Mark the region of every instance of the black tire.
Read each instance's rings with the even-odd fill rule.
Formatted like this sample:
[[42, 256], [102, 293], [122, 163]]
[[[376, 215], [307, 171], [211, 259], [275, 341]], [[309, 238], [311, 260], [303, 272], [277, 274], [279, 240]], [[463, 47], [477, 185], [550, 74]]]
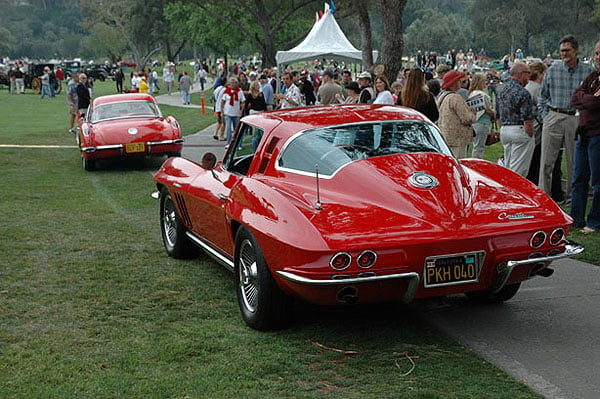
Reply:
[[235, 248], [234, 270], [238, 302], [243, 319], [248, 326], [259, 331], [264, 331], [280, 329], [287, 327], [292, 319], [292, 301], [279, 287], [274, 280], [269, 270], [261, 250], [255, 238], [247, 228], [241, 227], [236, 235]]
[[82, 157], [82, 163], [84, 170], [88, 171], [92, 171], [96, 170], [96, 160], [88, 159], [87, 159], [84, 157]]
[[481, 291], [467, 292], [466, 295], [469, 299], [479, 302], [486, 303], [500, 303], [508, 300], [515, 296], [518, 291], [520, 287], [521, 283], [516, 283], [514, 284], [506, 285], [499, 291], [495, 293], [489, 290]]
[[168, 152], [170, 153], [166, 153], [167, 157], [181, 157], [181, 152]]
[[178, 259], [185, 259], [193, 257], [197, 255], [199, 251], [198, 247], [192, 242], [186, 234], [186, 229], [177, 213], [173, 199], [167, 188], [163, 187], [160, 193], [160, 218], [161, 230], [163, 241], [167, 254], [172, 257]]

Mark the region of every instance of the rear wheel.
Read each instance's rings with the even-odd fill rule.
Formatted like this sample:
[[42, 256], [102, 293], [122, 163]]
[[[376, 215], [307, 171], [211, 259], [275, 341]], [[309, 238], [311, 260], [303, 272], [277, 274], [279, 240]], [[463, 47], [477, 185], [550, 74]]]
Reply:
[[94, 171], [96, 168], [96, 160], [88, 159], [84, 157], [82, 157], [82, 163], [84, 170], [89, 171]]
[[167, 254], [172, 257], [179, 259], [189, 258], [197, 255], [198, 249], [188, 237], [186, 234], [186, 229], [177, 213], [173, 199], [167, 188], [163, 187], [160, 193], [160, 216], [161, 230], [163, 241]]
[[516, 284], [505, 285], [501, 290], [497, 292], [493, 292], [490, 290], [479, 291], [471, 292], [467, 292], [466, 295], [468, 298], [479, 302], [490, 303], [498, 303], [506, 301], [512, 298], [518, 291], [520, 287], [521, 283], [514, 283]]
[[235, 262], [234, 269], [238, 302], [243, 318], [247, 325], [257, 330], [262, 331], [280, 329], [285, 327], [290, 323], [292, 307], [290, 298], [283, 293], [272, 277], [257, 241], [248, 229], [241, 227], [236, 236], [235, 247]]
[[41, 81], [38, 77], [34, 77], [31, 81], [31, 88], [36, 94], [40, 94], [41, 90]]

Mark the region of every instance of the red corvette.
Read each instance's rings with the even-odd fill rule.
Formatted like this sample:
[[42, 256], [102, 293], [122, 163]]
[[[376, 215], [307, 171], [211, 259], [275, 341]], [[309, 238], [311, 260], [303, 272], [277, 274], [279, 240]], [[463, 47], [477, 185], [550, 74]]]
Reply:
[[80, 119], [80, 127], [77, 139], [83, 162], [84, 169], [89, 171], [96, 169], [96, 161], [100, 159], [132, 156], [159, 155], [180, 156], [183, 146], [183, 140], [180, 127], [176, 119], [170, 116], [164, 118], [155, 100], [150, 94], [122, 94], [102, 96], [93, 100], [84, 118]]
[[245, 323], [258, 330], [282, 328], [289, 322], [292, 296], [317, 304], [344, 304], [403, 300], [463, 293], [483, 301], [505, 301], [516, 294], [522, 282], [535, 276], [551, 276], [550, 262], [579, 253], [584, 248], [565, 239], [572, 221], [547, 195], [525, 179], [503, 167], [487, 161], [471, 159], [459, 160], [453, 158], [437, 127], [416, 111], [397, 106], [337, 105], [268, 112], [244, 117], [223, 160], [215, 164], [214, 154], [206, 154], [201, 164], [182, 158], [169, 158], [154, 176], [160, 193], [160, 220], [164, 244], [169, 255], [180, 259], [194, 254], [200, 248], [234, 272], [239, 305]]

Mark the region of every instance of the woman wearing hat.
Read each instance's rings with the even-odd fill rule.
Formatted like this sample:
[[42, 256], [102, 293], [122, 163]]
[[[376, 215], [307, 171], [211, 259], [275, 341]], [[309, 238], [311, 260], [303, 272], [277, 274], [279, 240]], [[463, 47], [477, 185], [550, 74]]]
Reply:
[[444, 75], [444, 82], [442, 86], [442, 92], [438, 100], [439, 116], [438, 125], [453, 155], [458, 159], [466, 158], [468, 145], [473, 142], [473, 130], [472, 125], [476, 120], [476, 114], [467, 104], [463, 97], [455, 92], [460, 88], [460, 83], [462, 79], [466, 79], [465, 73], [452, 70]]
[[359, 101], [360, 89], [358, 83], [354, 81], [350, 81], [350, 82], [346, 84], [347, 95], [344, 99], [342, 95], [340, 92], [336, 96], [337, 101], [342, 104], [357, 104]]

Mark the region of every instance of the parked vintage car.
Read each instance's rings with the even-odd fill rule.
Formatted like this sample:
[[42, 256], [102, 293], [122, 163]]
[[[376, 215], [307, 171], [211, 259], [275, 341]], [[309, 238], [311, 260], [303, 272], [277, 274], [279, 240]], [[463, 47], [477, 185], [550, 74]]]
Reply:
[[86, 67], [86, 72], [87, 76], [92, 78], [96, 80], [102, 81], [102, 82], [111, 77], [110, 73], [104, 65], [96, 64], [97, 65], [92, 65], [87, 68]]
[[215, 155], [207, 153], [200, 164], [184, 158], [169, 158], [154, 176], [160, 195], [160, 222], [165, 251], [174, 258], [190, 257], [199, 248], [234, 272], [241, 315], [248, 325], [259, 330], [282, 328], [289, 322], [291, 297], [326, 305], [377, 302], [462, 294], [485, 301], [505, 301], [516, 294], [522, 282], [536, 276], [551, 276], [550, 261], [580, 253], [583, 248], [565, 239], [573, 220], [547, 195], [530, 182], [502, 166], [483, 160], [453, 158], [437, 127], [418, 112], [403, 107], [367, 105], [336, 105], [267, 112], [243, 117], [223, 160], [214, 165]]
[[95, 169], [98, 160], [107, 158], [156, 155], [180, 156], [184, 142], [179, 124], [173, 116], [163, 116], [154, 98], [147, 94], [120, 94], [103, 96], [93, 99], [84, 118], [80, 118], [77, 139], [81, 154], [84, 169], [90, 171]]
[[[55, 64], [51, 63], [42, 62], [42, 63], [35, 62], [27, 65], [27, 69], [24, 74], [24, 82], [25, 88], [29, 88], [37, 94], [39, 94], [41, 90], [41, 78], [44, 73], [44, 69], [47, 67], [54, 72], [55, 68]], [[57, 86], [56, 94], [60, 94], [61, 88]]]

